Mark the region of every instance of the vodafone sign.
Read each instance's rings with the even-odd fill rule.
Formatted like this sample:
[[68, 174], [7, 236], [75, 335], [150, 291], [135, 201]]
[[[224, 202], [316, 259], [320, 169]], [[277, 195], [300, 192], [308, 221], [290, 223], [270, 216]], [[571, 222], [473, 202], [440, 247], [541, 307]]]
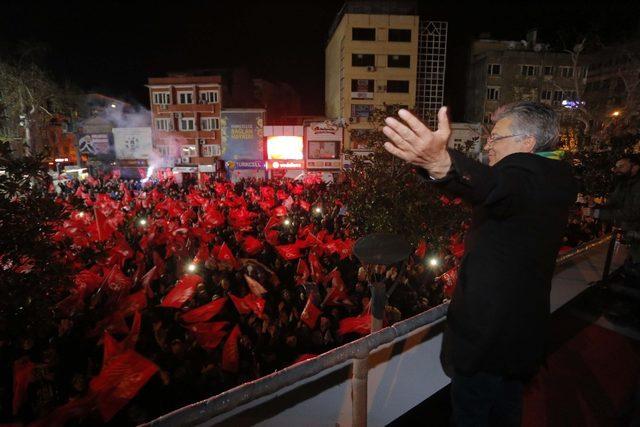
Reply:
[[278, 170], [299, 169], [305, 169], [305, 162], [302, 160], [268, 160], [266, 164], [266, 168], [272, 170]]

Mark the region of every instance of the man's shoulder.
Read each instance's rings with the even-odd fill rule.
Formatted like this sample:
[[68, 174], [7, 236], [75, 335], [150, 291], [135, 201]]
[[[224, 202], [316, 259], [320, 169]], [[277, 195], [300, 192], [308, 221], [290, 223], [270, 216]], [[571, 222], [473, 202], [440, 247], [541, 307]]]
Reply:
[[500, 170], [515, 168], [537, 174], [541, 173], [546, 174], [552, 173], [553, 174], [571, 175], [571, 168], [567, 163], [562, 161], [546, 158], [533, 153], [514, 153], [507, 156], [498, 163], [495, 167]]

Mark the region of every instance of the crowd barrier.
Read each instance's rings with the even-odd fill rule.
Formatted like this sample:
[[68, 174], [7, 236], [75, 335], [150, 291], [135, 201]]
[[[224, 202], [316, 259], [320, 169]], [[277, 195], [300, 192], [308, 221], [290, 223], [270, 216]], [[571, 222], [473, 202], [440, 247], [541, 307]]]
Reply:
[[[439, 355], [443, 329], [448, 304], [444, 303], [420, 314], [323, 354], [251, 382], [246, 383], [205, 400], [188, 405], [145, 424], [149, 426], [347, 426], [383, 426], [393, 421], [447, 385], [450, 381], [440, 366]], [[551, 311], [553, 312], [583, 291], [592, 283], [602, 278], [605, 269], [618, 267], [615, 261], [611, 264], [613, 243], [610, 235], [583, 245], [558, 257], [551, 293]]]

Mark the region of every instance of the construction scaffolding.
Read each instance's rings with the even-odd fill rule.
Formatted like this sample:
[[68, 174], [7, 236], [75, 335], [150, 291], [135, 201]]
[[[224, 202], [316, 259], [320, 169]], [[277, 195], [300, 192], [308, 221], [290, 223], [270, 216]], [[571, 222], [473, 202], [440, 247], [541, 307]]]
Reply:
[[433, 130], [437, 125], [437, 112], [443, 104], [446, 64], [448, 22], [442, 21], [420, 21], [418, 53], [417, 87], [416, 96], [416, 111], [425, 123]]

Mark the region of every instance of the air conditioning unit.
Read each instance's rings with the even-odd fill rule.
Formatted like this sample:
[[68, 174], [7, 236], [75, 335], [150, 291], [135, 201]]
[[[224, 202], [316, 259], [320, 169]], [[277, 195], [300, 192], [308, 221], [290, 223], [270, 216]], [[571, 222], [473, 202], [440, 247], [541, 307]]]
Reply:
[[181, 164], [189, 164], [190, 162], [190, 157], [182, 156], [181, 159]]
[[376, 71], [376, 67], [374, 66], [367, 66], [367, 71], [374, 72], [372, 71]]

